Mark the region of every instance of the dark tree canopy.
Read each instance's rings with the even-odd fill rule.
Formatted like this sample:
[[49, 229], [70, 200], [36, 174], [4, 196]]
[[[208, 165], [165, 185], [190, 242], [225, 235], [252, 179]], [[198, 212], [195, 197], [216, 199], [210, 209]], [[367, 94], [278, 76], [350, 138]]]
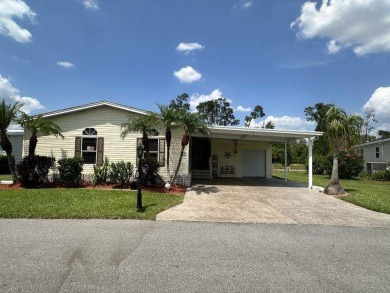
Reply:
[[213, 125], [230, 126], [237, 125], [240, 123], [239, 119], [236, 119], [233, 112], [233, 108], [231, 107], [229, 102], [224, 98], [219, 98], [215, 100], [206, 101], [199, 104], [196, 108], [201, 116], [208, 125]]
[[183, 93], [174, 100], [171, 100], [169, 107], [171, 109], [184, 109], [187, 111], [191, 110], [190, 109], [190, 105], [188, 101], [189, 96], [185, 93]]
[[269, 129], [274, 129], [275, 127], [275, 123], [271, 122], [273, 121], [269, 121], [265, 124], [264, 128]]
[[379, 139], [385, 139], [390, 138], [390, 131], [382, 130], [378, 130], [378, 133]]
[[[313, 121], [317, 123], [315, 130], [318, 131], [325, 131], [326, 129], [325, 115], [328, 110], [332, 107], [332, 104], [316, 103], [313, 107], [311, 106], [304, 109], [305, 116], [307, 121]], [[325, 136], [321, 136], [314, 141], [313, 148], [313, 153], [323, 155], [327, 155], [330, 151], [329, 146], [324, 137]]]
[[332, 104], [317, 103], [312, 107], [306, 107], [304, 110], [305, 115], [307, 121], [313, 121], [317, 123], [315, 130], [318, 131], [323, 131], [327, 128], [326, 127], [324, 120], [326, 112], [332, 107]]
[[262, 106], [258, 105], [256, 105], [254, 109], [249, 116], [245, 116], [245, 126], [248, 127], [249, 127], [250, 124], [253, 118], [254, 119], [261, 118], [265, 116], [265, 114]]

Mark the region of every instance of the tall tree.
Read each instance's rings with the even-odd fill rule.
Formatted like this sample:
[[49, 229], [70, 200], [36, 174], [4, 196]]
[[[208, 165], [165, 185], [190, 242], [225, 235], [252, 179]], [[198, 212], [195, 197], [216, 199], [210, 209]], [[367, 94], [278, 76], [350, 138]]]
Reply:
[[180, 95], [174, 100], [171, 100], [169, 107], [171, 109], [183, 109], [187, 111], [191, 110], [190, 109], [190, 105], [188, 101], [189, 96], [185, 93], [184, 93]]
[[172, 137], [172, 133], [171, 132], [174, 127], [178, 127], [176, 123], [178, 119], [178, 110], [175, 108], [170, 108], [167, 106], [158, 104], [158, 105], [160, 112], [161, 122], [162, 124], [165, 128], [165, 136], [167, 147], [167, 166], [168, 176], [170, 179], [170, 150]]
[[239, 119], [236, 119], [234, 115], [234, 111], [229, 102], [224, 98], [218, 98], [218, 99], [202, 102], [196, 107], [199, 113], [203, 118], [208, 125], [220, 125], [225, 126], [232, 125], [230, 126], [237, 125], [240, 123]]
[[344, 110], [333, 105], [326, 113], [324, 121], [326, 126], [324, 133], [325, 138], [328, 142], [332, 150], [333, 160], [332, 172], [329, 185], [325, 189], [324, 193], [334, 195], [343, 194], [344, 191], [339, 182], [338, 165], [338, 155], [340, 147], [352, 145], [360, 138], [360, 134], [363, 123], [362, 118], [358, 115], [348, 115]]
[[122, 124], [121, 129], [121, 137], [124, 139], [128, 134], [133, 133], [142, 133], [142, 143], [144, 147], [147, 158], [149, 155], [149, 141], [148, 139], [150, 135], [155, 135], [156, 127], [161, 124], [161, 120], [153, 113], [149, 113], [149, 114], [136, 117], [130, 117], [126, 123]]
[[26, 130], [30, 131], [31, 135], [29, 139], [29, 156], [34, 156], [36, 148], [38, 141], [37, 134], [42, 133], [45, 135], [55, 135], [53, 136], [58, 137], [64, 138], [61, 128], [55, 123], [45, 118], [40, 115], [36, 116], [37, 117], [26, 115], [28, 114], [23, 113], [20, 119], [18, 119], [18, 123]]
[[6, 104], [4, 98], [0, 104], [0, 144], [2, 148], [6, 153], [10, 171], [15, 183], [17, 179], [15, 169], [15, 162], [13, 158], [12, 153], [13, 148], [8, 136], [7, 130], [11, 123], [16, 121], [18, 113], [20, 113], [20, 109], [24, 105], [18, 102], [12, 105]]
[[366, 107], [364, 110], [364, 116], [363, 120], [364, 120], [363, 124], [364, 134], [364, 142], [369, 142], [369, 136], [370, 132], [374, 129], [374, 125], [373, 127], [372, 123], [376, 123], [377, 121], [375, 117], [375, 110], [369, 107]]
[[[316, 103], [313, 108], [312, 106], [304, 108], [305, 117], [307, 121], [312, 121], [316, 122], [316, 126], [315, 130], [323, 132], [326, 128], [325, 116], [327, 111], [332, 107], [332, 104]], [[313, 147], [313, 153], [320, 155], [327, 155], [330, 151], [329, 146], [324, 136], [322, 136], [314, 140]]]
[[378, 134], [379, 139], [385, 139], [390, 138], [390, 131], [382, 130], [378, 130], [377, 134]]
[[264, 117], [265, 115], [264, 111], [262, 106], [258, 105], [256, 105], [254, 109], [249, 116], [245, 116], [245, 126], [248, 127], [250, 126], [251, 121], [255, 119]]
[[192, 113], [184, 109], [180, 109], [178, 117], [178, 125], [184, 129], [184, 133], [182, 137], [181, 144], [181, 151], [179, 157], [178, 163], [176, 167], [175, 171], [170, 183], [173, 184], [180, 168], [185, 148], [189, 144], [190, 136], [196, 132], [199, 132], [206, 135], [209, 135], [209, 131], [207, 125], [199, 114], [200, 113]]

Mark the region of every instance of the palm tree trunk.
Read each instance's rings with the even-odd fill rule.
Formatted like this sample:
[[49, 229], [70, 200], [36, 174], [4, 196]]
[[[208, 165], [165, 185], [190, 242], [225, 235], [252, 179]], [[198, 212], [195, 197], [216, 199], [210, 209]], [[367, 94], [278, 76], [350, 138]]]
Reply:
[[35, 155], [35, 151], [37, 144], [38, 140], [36, 136], [37, 135], [32, 135], [29, 140], [29, 156], [31, 157]]
[[330, 181], [329, 185], [325, 188], [324, 192], [327, 194], [332, 195], [336, 195], [343, 194], [345, 193], [339, 182], [338, 165], [338, 160], [337, 155], [338, 151], [338, 147], [334, 147], [333, 150], [333, 159], [332, 172]]
[[182, 159], [184, 155], [185, 145], [182, 144], [181, 150], [177, 166], [173, 176], [170, 182], [171, 186], [173, 184], [176, 177], [180, 168]]
[[13, 155], [12, 157], [12, 153], [6, 152], [7, 156], [7, 158], [9, 166], [10, 172], [12, 176], [14, 184], [16, 181], [17, 183], [17, 177], [15, 169], [15, 161]]

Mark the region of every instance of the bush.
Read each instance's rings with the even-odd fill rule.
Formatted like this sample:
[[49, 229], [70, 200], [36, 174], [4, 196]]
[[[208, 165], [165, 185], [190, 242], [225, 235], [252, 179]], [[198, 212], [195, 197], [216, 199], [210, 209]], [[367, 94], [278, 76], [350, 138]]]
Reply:
[[32, 188], [36, 187], [40, 187], [47, 181], [47, 177], [50, 168], [54, 166], [55, 159], [51, 157], [43, 156], [27, 156], [22, 159], [22, 161], [16, 165], [16, 169], [18, 181], [22, 184], [23, 187]]
[[106, 183], [107, 181], [108, 174], [109, 170], [109, 161], [107, 157], [106, 157], [102, 165], [101, 166], [93, 165], [93, 169], [94, 173], [92, 175], [92, 181], [93, 185], [102, 185]]
[[[364, 167], [364, 160], [362, 156], [354, 149], [350, 148], [339, 148], [338, 160], [339, 166], [338, 165], [339, 173], [339, 179], [350, 179], [356, 177], [363, 171]], [[328, 158], [329, 165], [326, 168], [326, 172], [331, 175], [332, 169], [332, 165], [333, 159], [331, 155], [329, 155]]]
[[[7, 156], [0, 155], [0, 174], [10, 174], [9, 163], [8, 165], [8, 160]], [[13, 157], [12, 157], [13, 159], [15, 158]]]
[[66, 158], [58, 160], [59, 168], [58, 166], [59, 174], [59, 178], [61, 182], [74, 184], [78, 184], [81, 182], [81, 178], [83, 167], [83, 162], [84, 162], [82, 158]]
[[143, 173], [142, 179], [142, 183], [144, 186], [149, 185], [157, 185], [159, 176], [157, 175], [159, 171], [160, 166], [156, 159], [155, 159], [151, 157], [148, 157], [141, 160], [142, 171]]
[[131, 184], [130, 183], [130, 181], [133, 174], [133, 165], [129, 162], [120, 161], [122, 162], [112, 163], [111, 162], [109, 173], [109, 177], [111, 182], [115, 182], [123, 186]]
[[313, 157], [313, 161], [312, 166], [313, 174], [320, 175], [322, 175], [324, 172], [328, 164], [327, 159], [327, 157], [320, 155], [314, 155]]
[[371, 180], [372, 178], [371, 173], [363, 171], [364, 172], [359, 173], [357, 177], [357, 178], [365, 180]]
[[377, 181], [390, 181], [390, 171], [388, 170], [382, 170], [380, 171], [376, 171], [371, 174], [371, 179]]

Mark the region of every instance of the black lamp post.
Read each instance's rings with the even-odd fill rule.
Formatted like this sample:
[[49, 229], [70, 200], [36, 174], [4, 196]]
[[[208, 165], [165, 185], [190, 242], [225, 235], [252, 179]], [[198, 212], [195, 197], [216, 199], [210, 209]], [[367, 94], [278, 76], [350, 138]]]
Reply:
[[137, 155], [139, 160], [138, 163], [138, 183], [137, 202], [137, 209], [140, 210], [143, 208], [142, 203], [142, 194], [141, 190], [142, 184], [142, 160], [144, 152], [144, 149], [143, 144], [141, 144], [137, 146]]

